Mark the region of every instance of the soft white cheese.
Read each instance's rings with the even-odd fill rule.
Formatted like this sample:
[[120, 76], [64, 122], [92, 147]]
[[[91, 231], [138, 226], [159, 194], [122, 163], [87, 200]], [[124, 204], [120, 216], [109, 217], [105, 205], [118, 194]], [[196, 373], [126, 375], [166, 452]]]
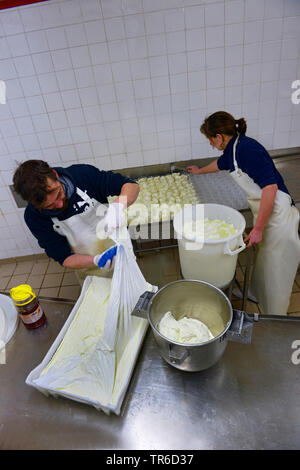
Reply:
[[235, 234], [237, 231], [233, 224], [225, 223], [227, 222], [217, 219], [210, 219], [206, 218], [203, 220], [199, 220], [185, 223], [183, 227], [183, 234], [189, 239], [195, 238], [199, 240], [201, 239], [206, 240], [219, 240], [227, 238]]
[[[187, 175], [182, 175], [177, 173], [167, 175], [152, 177], [138, 179], [140, 190], [137, 200], [127, 210], [128, 224], [133, 225], [145, 224], [162, 221], [168, 221], [172, 220], [175, 213], [182, 209], [185, 204], [195, 204], [199, 202], [194, 188], [190, 182]], [[113, 201], [116, 197], [109, 197], [109, 202]]]
[[212, 333], [204, 323], [196, 319], [184, 317], [179, 320], [176, 320], [170, 311], [166, 312], [160, 321], [158, 326], [159, 332], [172, 341], [186, 344], [187, 343], [191, 344], [200, 343], [208, 341], [214, 337]]
[[50, 361], [35, 383], [87, 399], [104, 405], [117, 403], [118, 399], [130, 372], [139, 342], [145, 328], [146, 320], [135, 317], [131, 317], [131, 336], [120, 355], [114, 350], [106, 347], [105, 326], [110, 319], [107, 315], [107, 310], [111, 286], [111, 279], [94, 276], [92, 281], [75, 316], [58, 348]]

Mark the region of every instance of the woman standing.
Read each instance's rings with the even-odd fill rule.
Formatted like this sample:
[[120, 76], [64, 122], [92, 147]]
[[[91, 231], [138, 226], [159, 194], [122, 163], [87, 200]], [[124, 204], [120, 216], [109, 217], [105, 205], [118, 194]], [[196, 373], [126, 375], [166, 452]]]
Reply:
[[249, 242], [247, 246], [258, 245], [256, 252], [249, 292], [252, 296], [256, 297], [264, 313], [283, 315], [287, 314], [292, 287], [300, 259], [300, 242], [298, 232], [299, 214], [281, 176], [265, 148], [257, 141], [246, 136], [246, 122], [243, 118], [236, 120], [227, 112], [219, 111], [205, 119], [200, 130], [209, 140], [211, 145], [219, 150], [223, 150], [221, 157], [204, 167], [190, 166], [186, 168], [190, 173], [202, 174], [224, 170], [229, 170], [230, 174], [238, 185], [245, 191], [249, 205], [253, 215], [254, 227], [244, 241]]

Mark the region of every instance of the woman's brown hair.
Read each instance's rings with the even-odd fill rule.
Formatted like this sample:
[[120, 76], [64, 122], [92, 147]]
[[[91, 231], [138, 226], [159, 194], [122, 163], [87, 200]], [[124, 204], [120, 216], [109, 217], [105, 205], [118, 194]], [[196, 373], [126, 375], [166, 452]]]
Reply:
[[247, 127], [245, 119], [241, 118], [237, 120], [230, 114], [224, 111], [218, 111], [211, 115], [206, 118], [200, 128], [201, 133], [202, 133], [208, 138], [216, 137], [217, 133], [218, 134], [233, 136], [237, 132], [240, 134], [245, 134]]
[[28, 160], [19, 165], [14, 174], [13, 179], [14, 190], [22, 197], [22, 199], [32, 204], [37, 208], [40, 208], [43, 203], [46, 199], [48, 192], [47, 178], [49, 178], [56, 182], [57, 178], [52, 168], [48, 164], [47, 162], [40, 160]]

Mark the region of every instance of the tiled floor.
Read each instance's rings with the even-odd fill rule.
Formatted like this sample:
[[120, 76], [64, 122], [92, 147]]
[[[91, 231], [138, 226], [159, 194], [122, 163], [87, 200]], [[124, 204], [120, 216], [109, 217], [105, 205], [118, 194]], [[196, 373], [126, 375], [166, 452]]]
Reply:
[[[30, 284], [37, 295], [48, 297], [53, 297], [76, 300], [80, 294], [81, 288], [74, 272], [62, 267], [57, 263], [45, 257], [41, 258], [33, 256], [22, 260], [8, 261], [4, 260], [0, 262], [0, 291], [8, 292], [13, 287], [23, 283]], [[138, 253], [137, 258], [138, 263], [147, 281], [160, 287], [170, 282], [181, 279], [179, 258], [177, 246], [174, 248]], [[295, 280], [288, 310], [288, 314], [294, 316], [300, 316], [300, 266]], [[236, 273], [236, 277], [242, 286], [246, 263], [246, 252], [242, 252], [239, 256]], [[249, 313], [260, 312], [259, 308], [255, 303], [248, 301], [245, 310]], [[234, 308], [241, 308], [242, 301], [232, 296], [232, 304]]]
[[0, 263], [0, 290], [7, 292], [13, 287], [24, 283], [29, 284], [37, 295], [48, 297], [55, 297], [76, 300], [80, 293], [81, 288], [74, 272], [64, 268], [54, 261], [44, 258], [28, 257], [28, 260], [3, 262]]
[[[143, 273], [148, 282], [152, 283], [161, 287], [166, 284], [181, 278], [179, 256], [177, 248], [164, 250], [159, 252], [139, 253], [138, 262]], [[295, 316], [300, 316], [300, 266], [299, 266], [292, 293], [288, 310], [288, 315]], [[242, 287], [243, 285], [246, 263], [246, 251], [239, 254], [236, 272], [236, 278]], [[258, 305], [252, 302], [248, 301], [245, 310], [247, 313], [261, 312]], [[232, 296], [232, 304], [234, 308], [241, 309], [243, 301]]]
[[[295, 316], [300, 316], [300, 264], [295, 279], [288, 309], [288, 315]], [[244, 276], [246, 264], [246, 250], [239, 255], [237, 267], [236, 272], [236, 279], [243, 285]], [[248, 313], [260, 312], [258, 305], [252, 302], [247, 301], [247, 305], [245, 309]], [[232, 303], [233, 307], [238, 309], [241, 308], [242, 300], [236, 299], [233, 295], [232, 299]]]

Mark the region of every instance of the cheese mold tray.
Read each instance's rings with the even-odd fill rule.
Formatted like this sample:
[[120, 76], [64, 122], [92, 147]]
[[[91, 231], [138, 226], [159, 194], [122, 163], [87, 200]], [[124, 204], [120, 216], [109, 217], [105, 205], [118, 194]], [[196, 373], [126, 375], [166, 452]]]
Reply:
[[[153, 176], [141, 177], [136, 180], [140, 187], [140, 192], [137, 199], [127, 210], [128, 229], [132, 240], [148, 241], [155, 240], [167, 240], [173, 238], [173, 228], [171, 222], [175, 214], [187, 204], [194, 204], [199, 203], [195, 190], [189, 179], [189, 175], [178, 173]], [[109, 203], [113, 202], [117, 196], [112, 196], [108, 198]]]
[[[143, 177], [136, 180], [140, 187], [140, 191], [137, 199], [127, 210], [128, 222], [131, 226], [151, 223], [166, 222], [172, 220], [175, 213], [181, 209], [186, 204], [194, 204], [198, 202], [197, 196], [193, 186], [189, 180], [189, 176], [177, 173], [158, 176]], [[110, 203], [118, 196], [108, 197]]]
[[[227, 171], [219, 171], [221, 172], [200, 175], [190, 174], [183, 172], [177, 172], [161, 175], [140, 177], [136, 179], [140, 186], [140, 192], [136, 201], [127, 210], [128, 224], [128, 228], [132, 240], [160, 240], [174, 238], [172, 222], [176, 214], [187, 204], [197, 204], [212, 203], [224, 205], [240, 211], [248, 209], [248, 203], [245, 194], [235, 182]], [[118, 196], [112, 196], [108, 198], [110, 204]]]
[[[148, 326], [148, 322], [143, 319], [137, 319], [133, 326], [132, 334], [121, 356], [116, 361], [115, 377], [113, 390], [109, 400], [99, 398], [97, 392], [100, 383], [98, 373], [102, 366], [90, 360], [91, 356], [95, 355], [95, 349], [91, 338], [97, 336], [96, 342], [100, 340], [105, 318], [106, 311], [100, 309], [101, 303], [107, 307], [107, 295], [101, 294], [100, 291], [109, 292], [111, 280], [94, 276], [88, 276], [84, 282], [81, 293], [69, 316], [42, 362], [34, 369], [30, 373], [26, 379], [26, 384], [35, 388], [47, 396], [62, 397], [93, 406], [107, 414], [113, 413], [119, 415], [121, 408]], [[51, 381], [51, 371], [61, 364], [68, 366], [62, 366], [61, 376]], [[81, 376], [83, 368], [79, 369], [78, 363], [83, 361], [89, 353], [88, 361], [84, 366], [84, 370], [88, 369], [89, 375]], [[98, 296], [97, 302], [92, 298], [95, 308], [91, 308], [91, 303], [87, 304], [87, 298], [92, 288], [94, 296]], [[97, 324], [92, 324], [96, 318]], [[79, 370], [79, 375], [74, 374]], [[60, 383], [63, 377], [63, 385]]]

